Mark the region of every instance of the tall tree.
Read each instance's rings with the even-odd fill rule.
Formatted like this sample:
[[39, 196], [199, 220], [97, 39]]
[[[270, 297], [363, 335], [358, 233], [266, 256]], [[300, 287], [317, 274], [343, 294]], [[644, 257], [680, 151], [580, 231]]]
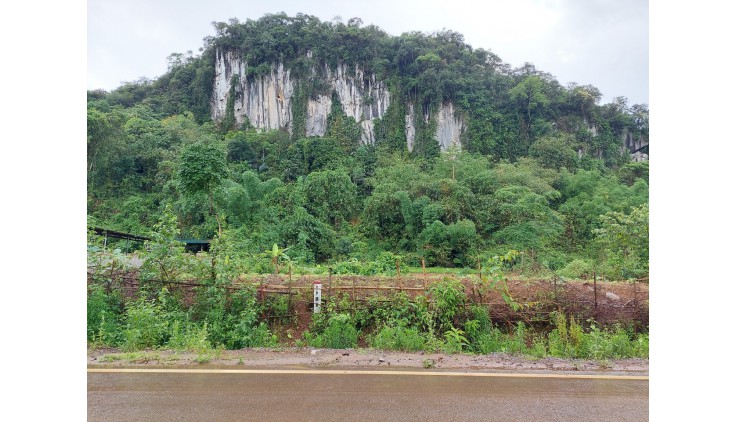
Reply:
[[194, 194], [200, 192], [207, 192], [209, 198], [210, 208], [210, 213], [213, 214], [213, 191], [227, 175], [227, 169], [224, 151], [214, 144], [198, 142], [184, 148], [181, 154], [180, 161], [180, 165], [178, 177], [180, 185], [186, 194]]
[[509, 91], [510, 99], [517, 102], [521, 106], [525, 112], [526, 117], [525, 134], [526, 139], [530, 139], [530, 129], [532, 121], [532, 113], [542, 107], [547, 106], [551, 102], [544, 92], [544, 82], [538, 75], [532, 75], [527, 77]]

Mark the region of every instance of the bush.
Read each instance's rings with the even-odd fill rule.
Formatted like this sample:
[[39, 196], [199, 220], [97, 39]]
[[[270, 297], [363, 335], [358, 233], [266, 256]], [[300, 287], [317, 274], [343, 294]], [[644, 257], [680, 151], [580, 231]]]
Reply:
[[121, 333], [119, 309], [121, 305], [121, 300], [118, 294], [107, 295], [101, 285], [91, 285], [87, 297], [87, 340], [100, 345], [106, 345], [110, 346], [115, 345], [120, 341]]
[[232, 340], [233, 338], [232, 348], [237, 349], [248, 347], [274, 347], [278, 345], [277, 336], [270, 331], [266, 323], [262, 322], [255, 326], [250, 324], [245, 320], [241, 320], [242, 323], [236, 324], [233, 331]]
[[206, 352], [212, 349], [212, 346], [208, 340], [207, 322], [200, 327], [195, 324], [183, 324], [179, 321], [175, 321], [172, 325], [171, 336], [167, 344], [171, 349], [181, 351], [188, 351], [200, 353]]
[[485, 307], [476, 305], [471, 307], [470, 312], [470, 319], [467, 320], [464, 325], [465, 332], [470, 344], [469, 346], [472, 351], [479, 352], [480, 342], [483, 335], [490, 334], [492, 330], [492, 323], [490, 318], [488, 309]]
[[461, 306], [466, 299], [464, 287], [459, 280], [448, 278], [444, 278], [444, 280], [439, 282], [434, 283], [429, 287], [434, 301], [431, 312], [438, 327], [444, 332], [451, 329], [454, 321], [461, 312]]
[[592, 323], [586, 333], [580, 324], [571, 319], [567, 327], [566, 316], [557, 312], [554, 316], [556, 328], [548, 334], [548, 351], [551, 356], [570, 358], [599, 359], [616, 359], [636, 357], [648, 357], [648, 334], [640, 334], [634, 341], [628, 332], [617, 325], [613, 331], [605, 330]]
[[465, 335], [464, 331], [453, 327], [444, 333], [444, 336], [446, 340], [443, 347], [443, 350], [448, 353], [458, 353], [465, 349], [469, 347], [469, 342]]
[[370, 340], [371, 347], [386, 350], [417, 351], [423, 350], [426, 342], [425, 338], [415, 327], [385, 326]]
[[337, 262], [332, 266], [333, 270], [333, 274], [340, 275], [345, 275], [349, 274], [354, 275], [367, 275], [371, 273], [371, 269], [365, 264], [359, 261], [355, 258], [351, 258], [350, 260]]
[[558, 271], [559, 275], [570, 278], [586, 278], [588, 274], [591, 274], [593, 270], [593, 266], [591, 262], [579, 259], [575, 259], [568, 264], [562, 269]]
[[350, 315], [346, 314], [338, 314], [329, 317], [326, 328], [322, 333], [316, 334], [306, 332], [305, 338], [309, 345], [313, 347], [321, 347], [338, 349], [351, 348], [356, 348], [358, 341], [358, 332], [352, 323]]
[[126, 313], [125, 317], [126, 325], [123, 331], [123, 340], [122, 349], [125, 351], [135, 351], [147, 348], [153, 348], [163, 344], [166, 340], [168, 323], [159, 306], [155, 302], [142, 299], [131, 303], [126, 308]]
[[490, 332], [481, 334], [477, 340], [476, 351], [483, 354], [496, 353], [515, 353], [519, 354], [527, 352], [526, 339], [527, 331], [523, 323], [519, 322], [514, 332], [509, 334], [503, 332], [497, 327], [492, 328]]

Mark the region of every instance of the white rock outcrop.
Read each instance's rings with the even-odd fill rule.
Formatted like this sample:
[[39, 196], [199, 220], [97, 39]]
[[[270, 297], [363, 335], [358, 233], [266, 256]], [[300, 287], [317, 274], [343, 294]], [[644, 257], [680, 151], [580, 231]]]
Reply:
[[[293, 97], [295, 93], [295, 82], [283, 64], [273, 64], [268, 74], [247, 79], [248, 64], [237, 53], [216, 51], [215, 76], [211, 106], [211, 117], [216, 122], [226, 117], [233, 76], [237, 76], [233, 102], [236, 125], [240, 126], [248, 118], [251, 125], [259, 129], [269, 130], [280, 129], [292, 133], [293, 119]], [[332, 92], [336, 93], [344, 113], [357, 121], [361, 128], [361, 144], [374, 144], [376, 139], [374, 128], [375, 121], [385, 115], [390, 104], [390, 93], [384, 81], [377, 80], [375, 74], [367, 74], [356, 65], [352, 69], [342, 64], [333, 69], [324, 66], [323, 74]], [[436, 138], [443, 151], [452, 145], [459, 145], [465, 126], [463, 119], [454, 115], [453, 103], [442, 104], [436, 118]], [[327, 119], [332, 107], [331, 95], [320, 95], [307, 100], [305, 136], [323, 136], [327, 129]], [[412, 151], [415, 145], [414, 106], [408, 103], [405, 119], [405, 133], [408, 150]], [[423, 118], [427, 124], [431, 117], [425, 109]], [[312, 77], [321, 77], [315, 71]]]
[[415, 137], [414, 114], [414, 105], [410, 102], [406, 107], [407, 114], [405, 116], [405, 133], [408, 151], [412, 152], [414, 148]]
[[[442, 151], [453, 145], [457, 146], [461, 146], [461, 137], [465, 128], [465, 121], [459, 116], [454, 116], [453, 103], [446, 103], [441, 107], [436, 115], [436, 132], [435, 137]], [[405, 116], [405, 133], [408, 151], [412, 153], [415, 143], [414, 108], [413, 104], [407, 104], [406, 109], [407, 113]], [[423, 118], [426, 124], [430, 122], [430, 114], [424, 110]]]
[[326, 73], [332, 88], [338, 95], [343, 110], [346, 115], [352, 117], [359, 123], [383, 117], [390, 103], [390, 95], [385, 83], [377, 80], [374, 74], [366, 76], [363, 70], [357, 66], [351, 71], [344, 65], [339, 65], [334, 72], [326, 67]]
[[234, 75], [238, 76], [241, 82], [245, 81], [246, 77], [246, 63], [241, 61], [240, 57], [231, 52], [223, 52], [219, 50], [216, 53], [215, 76], [212, 99], [211, 100], [211, 116], [213, 120], [218, 121], [226, 117], [228, 97], [229, 96], [231, 80]]
[[442, 106], [437, 115], [436, 138], [442, 150], [445, 150], [451, 146], [461, 146], [461, 136], [466, 127], [463, 119], [454, 115], [453, 104], [447, 103]]
[[285, 69], [281, 63], [273, 66], [268, 74], [247, 80], [246, 75], [247, 63], [234, 53], [217, 51], [216, 56], [215, 80], [213, 91], [211, 115], [214, 120], [222, 120], [226, 115], [233, 74], [238, 76], [238, 82], [235, 88], [234, 113], [236, 124], [240, 126], [247, 118], [254, 127], [261, 129], [285, 129], [291, 132], [292, 128], [292, 110], [291, 105], [294, 92], [294, 84], [291, 78], [289, 69]]
[[331, 96], [319, 95], [316, 100], [310, 99], [308, 100], [306, 114], [306, 136], [323, 136], [327, 129], [327, 118], [332, 105]]
[[240, 124], [244, 116], [248, 117], [252, 125], [258, 128], [269, 129], [287, 129], [291, 134], [292, 128], [292, 98], [294, 91], [294, 84], [290, 77], [290, 70], [285, 70], [281, 62], [278, 66], [273, 66], [271, 72], [267, 75], [255, 78], [254, 82], [249, 82], [245, 87], [244, 93], [234, 106], [237, 124]]

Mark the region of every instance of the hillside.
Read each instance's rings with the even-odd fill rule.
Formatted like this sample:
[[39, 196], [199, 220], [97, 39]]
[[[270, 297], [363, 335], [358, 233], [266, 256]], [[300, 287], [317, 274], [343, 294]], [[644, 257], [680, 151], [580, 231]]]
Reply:
[[616, 280], [648, 274], [648, 106], [628, 104], [624, 97], [600, 106], [600, 90], [590, 85], [561, 85], [554, 77], [530, 64], [513, 69], [492, 52], [465, 45], [463, 35], [449, 30], [430, 34], [413, 32], [392, 36], [359, 20], [323, 22], [313, 16], [276, 14], [244, 22], [214, 23], [216, 35], [206, 37], [199, 55], [171, 54], [168, 72], [157, 80], [128, 83], [111, 92], [88, 91], [88, 218], [89, 224], [146, 236], [156, 227], [171, 227], [181, 236], [211, 239], [217, 235], [248, 271], [270, 270], [258, 256], [277, 243], [294, 262], [307, 265], [325, 263], [371, 274], [369, 267], [380, 263], [474, 268], [489, 257], [515, 250], [523, 253], [505, 264], [524, 272], [557, 271], [574, 276], [597, 270]]

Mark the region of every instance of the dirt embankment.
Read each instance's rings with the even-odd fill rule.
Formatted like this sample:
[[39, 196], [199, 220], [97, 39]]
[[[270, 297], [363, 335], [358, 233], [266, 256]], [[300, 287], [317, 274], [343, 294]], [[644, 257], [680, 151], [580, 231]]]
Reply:
[[649, 363], [647, 359], [631, 359], [598, 361], [592, 360], [575, 360], [555, 358], [534, 359], [527, 357], [496, 353], [487, 355], [450, 354], [417, 352], [413, 353], [396, 352], [368, 349], [323, 349], [303, 348], [257, 349], [250, 349], [217, 351], [204, 355], [194, 353], [159, 350], [125, 353], [112, 349], [89, 349], [87, 360], [88, 367], [124, 368], [128, 367], [175, 368], [185, 367], [247, 369], [389, 369], [427, 369], [489, 372], [494, 371], [508, 372], [513, 371], [549, 373], [599, 373], [648, 375]]

